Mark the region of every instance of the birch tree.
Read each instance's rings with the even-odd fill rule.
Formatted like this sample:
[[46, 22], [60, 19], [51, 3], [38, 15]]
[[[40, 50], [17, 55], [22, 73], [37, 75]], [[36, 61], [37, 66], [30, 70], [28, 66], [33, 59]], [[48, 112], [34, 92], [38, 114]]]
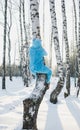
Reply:
[[52, 51], [53, 45], [52, 47], [53, 41], [53, 32], [51, 32], [51, 36], [50, 47], [50, 59], [49, 63], [50, 61], [49, 65], [50, 63], [50, 68], [52, 68]]
[[56, 87], [52, 92], [50, 96], [50, 101], [55, 104], [56, 102], [57, 104], [57, 98], [60, 93], [62, 89], [64, 84], [63, 69], [63, 64], [61, 58], [60, 50], [59, 41], [58, 35], [57, 22], [55, 8], [55, 0], [50, 0], [50, 10], [51, 16], [52, 26], [53, 38], [55, 51], [57, 63], [59, 76], [59, 79]]
[[29, 55], [28, 57], [29, 51], [29, 45], [28, 41], [29, 43], [27, 35], [27, 29], [25, 15], [25, 2], [26, 1], [22, 0], [22, 4], [23, 16], [23, 24], [24, 30], [25, 42], [24, 49], [26, 50], [25, 53], [26, 53], [25, 56], [25, 67], [24, 71], [25, 69], [24, 73], [25, 77], [24, 76], [25, 80], [24, 81], [27, 87], [29, 86], [29, 79], [30, 75], [29, 68]]
[[[78, 42], [77, 37], [77, 18], [76, 7], [75, 0], [73, 0], [73, 4], [74, 14], [74, 20], [75, 24], [74, 22], [75, 26], [75, 39], [76, 45], [74, 46], [77, 46], [78, 43], [76, 42]], [[75, 52], [75, 67], [74, 65], [75, 73], [75, 88], [76, 86], [76, 73], [77, 63], [76, 62], [77, 58], [77, 54]], [[76, 47], [75, 48], [76, 51]]]
[[25, 58], [24, 51], [23, 38], [23, 25], [22, 12], [23, 7], [22, 6], [22, 0], [20, 0], [19, 3], [19, 16], [20, 30], [20, 34], [21, 40], [21, 44], [20, 57], [20, 63], [21, 73], [24, 84], [25, 85], [26, 81], [25, 78], [26, 80], [25, 69], [25, 65], [26, 67], [25, 62]]
[[73, 0], [73, 8], [74, 6], [73, 10], [74, 8], [74, 12], [75, 24], [75, 41], [77, 46], [77, 18], [76, 7], [75, 0]]
[[9, 44], [8, 47], [8, 51], [9, 63], [9, 76], [11, 81], [12, 81], [12, 77], [11, 68], [11, 36], [10, 38], [12, 24], [12, 10], [11, 12], [12, 8], [12, 5], [11, 0], [10, 1], [9, 0], [10, 4], [8, 8], [9, 10], [9, 19], [10, 23], [7, 23], [8, 27], [8, 40]]
[[5, 73], [6, 75], [6, 70], [5, 66], [6, 62], [6, 40], [7, 26], [7, 6], [8, 0], [5, 0], [4, 7], [4, 11], [5, 9], [4, 14], [4, 31], [3, 44], [3, 72], [2, 85], [2, 89], [6, 89], [6, 87], [5, 80], [6, 82], [5, 75], [6, 77]]
[[[21, 0], [19, 2], [19, 17], [20, 29], [20, 35], [21, 41], [20, 39], [21, 43], [21, 47], [20, 58], [20, 62], [21, 72], [21, 76], [22, 74], [22, 64], [23, 52], [23, 47], [22, 49], [23, 43], [23, 35], [22, 22], [22, 16], [21, 18], [22, 11], [22, 7]], [[22, 75], [22, 77], [23, 77], [23, 76]]]
[[67, 29], [67, 22], [66, 15], [65, 4], [65, 0], [61, 0], [62, 12], [63, 26], [63, 36], [65, 44], [66, 60], [66, 85], [67, 93], [64, 93], [64, 95], [65, 97], [69, 95], [70, 95], [70, 65], [69, 52], [69, 46], [68, 42]]
[[79, 1], [79, 18], [78, 31], [78, 46], [77, 47], [78, 55], [77, 59], [78, 57], [78, 68], [79, 72], [78, 79], [78, 83], [77, 84], [79, 88], [78, 87], [77, 96], [78, 96], [80, 89], [80, 0]]
[[43, 18], [43, 47], [44, 45], [45, 33], [45, 0], [43, 0], [43, 16], [42, 14]]
[[[46, 78], [45, 75], [41, 74], [37, 74], [37, 78], [35, 87], [32, 92], [29, 98], [25, 99], [23, 102], [23, 108], [24, 106], [23, 112], [24, 110], [23, 115], [23, 129], [32, 130], [38, 130], [37, 127], [37, 116], [39, 107], [45, 93], [47, 89], [45, 85], [44, 87], [45, 79]], [[30, 12], [32, 24], [32, 32], [33, 38], [37, 38], [39, 39], [41, 38], [40, 34], [40, 30], [39, 15], [39, 4], [37, 0], [30, 0]]]

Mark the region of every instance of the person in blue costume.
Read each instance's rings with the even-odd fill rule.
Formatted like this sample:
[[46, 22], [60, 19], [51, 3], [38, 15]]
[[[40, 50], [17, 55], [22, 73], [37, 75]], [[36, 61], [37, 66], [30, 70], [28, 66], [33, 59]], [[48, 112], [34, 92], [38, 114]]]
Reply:
[[47, 56], [47, 52], [45, 50], [42, 46], [42, 43], [40, 39], [36, 38], [34, 38], [32, 42], [32, 45], [29, 50], [30, 65], [30, 70], [32, 74], [36, 76], [37, 72], [38, 73], [46, 74], [46, 80], [45, 84], [48, 88], [49, 86], [52, 73], [51, 69], [44, 64], [44, 56]]

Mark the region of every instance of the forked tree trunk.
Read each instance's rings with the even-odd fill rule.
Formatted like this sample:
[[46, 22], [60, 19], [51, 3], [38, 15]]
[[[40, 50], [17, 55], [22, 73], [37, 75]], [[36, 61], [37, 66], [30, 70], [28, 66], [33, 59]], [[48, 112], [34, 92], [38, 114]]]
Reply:
[[45, 75], [39, 74], [37, 76], [36, 84], [34, 89], [29, 98], [28, 98], [23, 101], [24, 110], [22, 111], [24, 111], [23, 115], [24, 113], [23, 118], [23, 129], [28, 130], [38, 130], [37, 127], [37, 116], [39, 107], [45, 93], [47, 89], [44, 85], [45, 80], [43, 79], [45, 79]]
[[63, 21], [62, 19], [63, 23], [63, 36], [65, 44], [66, 58], [66, 87], [67, 93], [64, 93], [64, 95], [65, 97], [69, 95], [70, 93], [70, 65], [69, 52], [69, 46], [68, 42], [67, 29], [67, 24], [66, 15], [65, 4], [65, 0], [61, 0], [62, 12], [62, 17]]
[[[47, 89], [44, 85], [45, 79], [46, 79], [45, 75], [39, 74], [37, 76], [36, 83], [35, 87], [29, 98], [25, 99], [23, 102], [23, 108], [24, 106], [23, 112], [24, 110], [23, 115], [23, 129], [28, 130], [37, 130], [37, 122], [36, 124], [37, 118], [38, 110], [41, 102], [45, 93]], [[32, 23], [32, 30], [33, 38], [40, 38], [40, 32], [39, 17], [39, 4], [37, 0], [30, 0], [30, 11], [32, 12], [30, 12]]]
[[59, 41], [58, 35], [57, 22], [55, 8], [55, 0], [50, 0], [50, 10], [51, 16], [52, 26], [53, 38], [55, 50], [56, 58], [58, 69], [59, 76], [59, 80], [56, 87], [53, 91], [50, 96], [50, 101], [55, 104], [56, 102], [57, 104], [57, 97], [60, 93], [62, 89], [64, 84], [63, 69], [63, 64], [61, 58], [60, 50]]

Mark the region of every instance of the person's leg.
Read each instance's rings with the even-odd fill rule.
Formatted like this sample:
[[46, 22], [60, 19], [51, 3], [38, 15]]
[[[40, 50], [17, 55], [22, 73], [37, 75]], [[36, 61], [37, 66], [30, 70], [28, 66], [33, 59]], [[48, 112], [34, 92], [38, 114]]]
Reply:
[[46, 75], [46, 83], [50, 83], [50, 81], [52, 73], [51, 69], [46, 66], [45, 66], [43, 70], [43, 73], [47, 74]]
[[38, 72], [46, 74], [46, 83], [50, 83], [50, 81], [52, 73], [51, 69], [46, 66], [44, 66], [37, 72], [40, 73]]
[[39, 69], [41, 70], [37, 70], [36, 68], [36, 73], [41, 73], [46, 74], [46, 78], [45, 85], [48, 89], [49, 87], [50, 81], [52, 73], [51, 69], [46, 66], [43, 66]]
[[44, 85], [45, 85], [48, 90], [50, 86], [50, 81], [52, 73], [52, 72], [49, 68], [45, 66], [44, 72], [46, 73], [46, 80]]

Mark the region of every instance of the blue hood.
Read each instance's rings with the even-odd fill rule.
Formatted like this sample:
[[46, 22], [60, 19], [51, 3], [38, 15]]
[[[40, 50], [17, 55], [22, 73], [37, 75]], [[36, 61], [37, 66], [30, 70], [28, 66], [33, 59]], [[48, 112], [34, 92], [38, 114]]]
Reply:
[[42, 43], [40, 39], [36, 39], [34, 38], [32, 42], [32, 46], [36, 48], [38, 48], [42, 47]]
[[35, 73], [35, 69], [40, 70], [40, 67], [41, 69], [43, 65], [44, 67], [44, 62], [43, 57], [47, 55], [47, 53], [44, 48], [43, 48], [41, 44], [41, 40], [37, 39], [33, 39], [32, 44], [32, 45], [29, 50], [29, 54], [30, 64], [30, 70]]

